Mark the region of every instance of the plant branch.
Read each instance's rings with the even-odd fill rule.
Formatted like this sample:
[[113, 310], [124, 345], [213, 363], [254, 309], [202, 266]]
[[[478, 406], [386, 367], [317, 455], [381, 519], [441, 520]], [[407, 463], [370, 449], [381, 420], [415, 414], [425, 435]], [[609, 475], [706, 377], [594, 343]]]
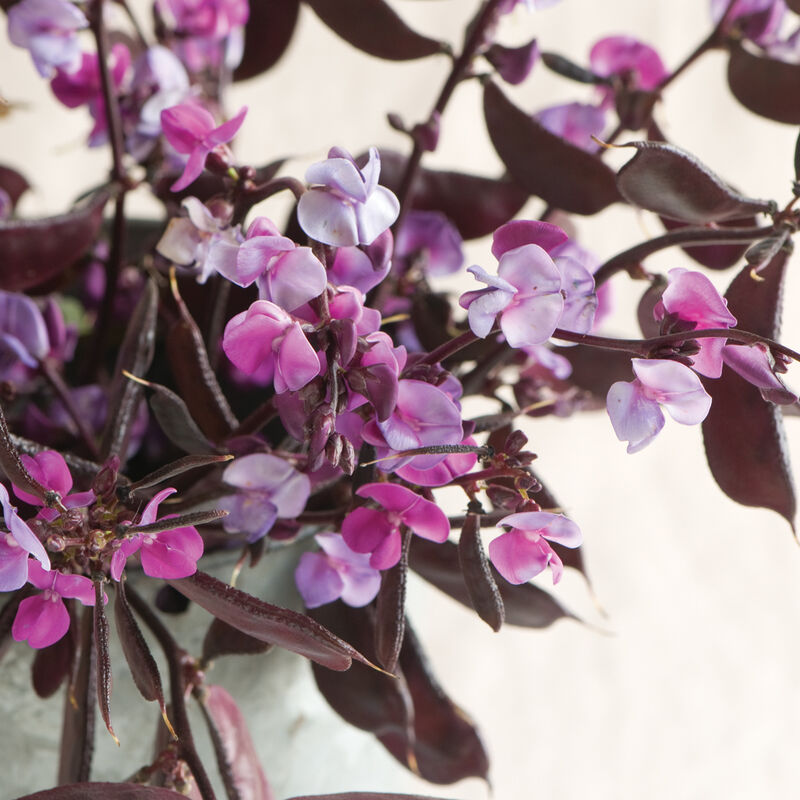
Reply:
[[693, 226], [671, 231], [630, 248], [614, 256], [599, 267], [595, 274], [595, 285], [599, 286], [620, 271], [630, 271], [646, 257], [664, 249], [674, 246], [725, 244], [754, 241], [766, 238], [775, 232], [774, 226], [759, 226], [740, 228], [710, 228]]

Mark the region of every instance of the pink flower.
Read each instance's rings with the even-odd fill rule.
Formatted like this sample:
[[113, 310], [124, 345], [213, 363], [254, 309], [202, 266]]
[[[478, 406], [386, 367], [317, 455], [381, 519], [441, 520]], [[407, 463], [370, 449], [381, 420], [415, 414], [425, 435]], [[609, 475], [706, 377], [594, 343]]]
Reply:
[[307, 552], [302, 555], [295, 572], [295, 581], [307, 608], [315, 608], [340, 598], [347, 604], [354, 607], [361, 607], [372, 601], [377, 594], [381, 583], [380, 571], [370, 565], [370, 557], [365, 553], [356, 553], [349, 548], [341, 535], [334, 533], [320, 533], [314, 537], [323, 552]]
[[383, 570], [394, 566], [400, 559], [402, 543], [400, 529], [403, 524], [417, 535], [434, 542], [445, 542], [449, 535], [449, 521], [443, 511], [434, 503], [424, 499], [407, 488], [392, 483], [373, 483], [364, 485], [355, 492], [358, 496], [376, 501], [383, 509], [364, 507], [356, 508], [346, 516], [342, 524], [342, 535], [349, 548], [357, 553], [372, 553], [368, 563], [375, 569]]
[[209, 254], [209, 261], [214, 269], [236, 285], [246, 287], [257, 281], [260, 299], [272, 302], [287, 311], [293, 311], [321, 294], [327, 285], [327, 276], [325, 268], [309, 247], [301, 247], [289, 238], [282, 236], [273, 222], [264, 217], [257, 217], [250, 226], [244, 242], [240, 244], [219, 240], [212, 245]]
[[28, 579], [34, 585], [43, 593], [24, 599], [20, 604], [12, 628], [12, 635], [15, 641], [21, 642], [27, 640], [30, 646], [36, 649], [45, 648], [62, 638], [69, 628], [70, 617], [62, 598], [77, 598], [84, 606], [95, 606], [94, 585], [90, 579], [81, 575], [68, 575], [56, 570], [46, 571], [35, 561], [30, 561]]
[[501, 329], [511, 347], [541, 344], [553, 334], [564, 308], [564, 299], [561, 293], [562, 279], [560, 272], [550, 256], [539, 245], [529, 244], [502, 253], [496, 277], [476, 265], [467, 270], [489, 286], [485, 289], [467, 292], [460, 297], [460, 305], [468, 311], [469, 325], [474, 334], [482, 338], [489, 334], [499, 313]]
[[[740, 28], [745, 37], [763, 46], [769, 44], [775, 39], [787, 10], [784, 0], [736, 0], [733, 10], [726, 23], [727, 32], [736, 27]], [[710, 0], [710, 10], [713, 23], [718, 24], [728, 6], [728, 0]]]
[[576, 548], [582, 544], [582, 534], [577, 525], [562, 515], [539, 511], [512, 514], [499, 521], [497, 525], [512, 528], [489, 543], [489, 558], [503, 577], [512, 584], [522, 584], [539, 574], [549, 566], [554, 584], [558, 583], [563, 573], [563, 563], [548, 542], [553, 541], [569, 548]]
[[277, 305], [268, 301], [258, 300], [251, 304], [250, 309], [233, 317], [226, 326], [223, 337], [223, 349], [233, 364], [249, 376], [268, 363], [274, 365], [275, 392], [296, 391], [304, 386], [320, 373], [320, 361], [298, 322]]
[[44, 77], [50, 77], [57, 66], [68, 70], [76, 68], [80, 60], [80, 49], [76, 34], [78, 30], [88, 27], [88, 21], [84, 14], [72, 3], [65, 0], [23, 0], [8, 7], [8, 35], [12, 44], [29, 50], [39, 74]]
[[[680, 268], [669, 270], [668, 276], [669, 284], [663, 293], [661, 299], [654, 309], [655, 320], [662, 320], [669, 314], [681, 320], [694, 323], [694, 329], [699, 330], [732, 327], [736, 325], [736, 319], [728, 309], [726, 300], [721, 296], [708, 278], [701, 273]], [[697, 340], [700, 350], [692, 359], [694, 370], [710, 378], [719, 378], [722, 372], [722, 353], [726, 340], [722, 338], [702, 338]]]
[[777, 404], [790, 405], [797, 402], [797, 396], [789, 390], [775, 373], [773, 360], [766, 345], [759, 343], [751, 346], [734, 344], [726, 344], [722, 350], [722, 360], [725, 364], [750, 383], [758, 388], [764, 400]]
[[[112, 557], [110, 573], [114, 580], [119, 580], [128, 557], [139, 551], [143, 571], [152, 578], [175, 579], [191, 576], [196, 570], [196, 562], [201, 557], [204, 547], [202, 538], [193, 526], [184, 526], [151, 534], [137, 533], [122, 542]], [[167, 488], [156, 494], [146, 505], [141, 515], [138, 525], [148, 525], [157, 521], [158, 507], [163, 500], [176, 492], [175, 488]], [[169, 515], [161, 519], [170, 519]]]
[[590, 64], [593, 71], [602, 77], [620, 76], [634, 88], [644, 90], [655, 89], [667, 73], [659, 55], [652, 47], [630, 36], [611, 36], [599, 40], [592, 48], [590, 54]]
[[406, 268], [413, 266], [422, 269], [427, 276], [442, 276], [458, 272], [463, 264], [462, 239], [457, 229], [445, 215], [436, 211], [412, 211], [407, 214], [397, 235], [394, 254], [395, 260], [402, 259]]
[[[403, 379], [398, 382], [396, 407], [385, 420], [371, 420], [363, 427], [362, 434], [365, 441], [376, 446], [379, 459], [391, 455], [393, 451], [401, 451], [436, 445], [460, 443], [464, 437], [460, 408], [452, 397], [441, 388], [418, 380]], [[383, 461], [378, 464], [381, 469], [390, 470], [409, 462], [419, 469], [427, 469], [444, 460], [445, 454], [434, 454], [416, 455], [402, 460]]]
[[331, 148], [326, 160], [312, 164], [306, 172], [306, 180], [311, 186], [300, 199], [297, 210], [300, 227], [312, 238], [327, 245], [338, 246], [369, 245], [395, 221], [399, 213], [399, 203], [393, 192], [378, 184], [380, 172], [380, 155], [374, 146], [369, 152], [369, 160], [361, 170], [348, 152], [340, 148]]
[[[473, 452], [465, 453], [452, 453], [448, 455], [439, 463], [427, 469], [420, 469], [414, 466], [413, 461], [394, 470], [397, 475], [407, 481], [422, 486], [428, 486], [432, 487], [447, 485], [454, 477], [459, 477], [469, 472], [477, 462], [477, 455]], [[471, 436], [464, 440], [463, 444], [476, 445], [475, 441]]]
[[[91, 505], [95, 499], [95, 495], [91, 490], [84, 492], [69, 494], [73, 484], [72, 476], [64, 458], [59, 452], [51, 450], [45, 450], [31, 457], [25, 454], [21, 455], [21, 460], [32, 477], [47, 489], [57, 492], [61, 496], [63, 505], [67, 508], [77, 508]], [[13, 490], [17, 497], [25, 502], [35, 506], [43, 506], [42, 500], [12, 484]], [[59, 515], [55, 509], [47, 508], [42, 508], [38, 516], [51, 521]]]
[[632, 366], [637, 379], [632, 382], [616, 382], [610, 388], [607, 397], [607, 410], [618, 439], [629, 442], [627, 453], [639, 452], [651, 442], [664, 425], [664, 416], [659, 405], [665, 406], [674, 420], [685, 425], [698, 424], [704, 420], [710, 408], [711, 398], [704, 389], [698, 376], [688, 367], [676, 361], [633, 359]]
[[165, 137], [178, 153], [190, 155], [181, 177], [170, 187], [173, 192], [177, 192], [187, 187], [202, 173], [207, 157], [213, 150], [225, 157], [229, 157], [229, 151], [225, 144], [233, 139], [243, 123], [247, 110], [246, 105], [230, 120], [217, 127], [211, 114], [200, 105], [186, 102], [166, 109], [161, 112], [161, 123]]

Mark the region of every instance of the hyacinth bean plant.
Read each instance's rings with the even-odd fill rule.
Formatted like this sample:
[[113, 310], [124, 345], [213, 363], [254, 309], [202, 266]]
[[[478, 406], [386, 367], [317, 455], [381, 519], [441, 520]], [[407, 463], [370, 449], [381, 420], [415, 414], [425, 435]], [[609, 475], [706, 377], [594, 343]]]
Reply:
[[[396, 0], [161, 0], [109, 14], [110, 0], [2, 0], [10, 43], [25, 50], [58, 103], [90, 113], [89, 147], [107, 150], [110, 175], [59, 216], [21, 220], [15, 209], [34, 171], [4, 152], [0, 173], [0, 567], [0, 658], [12, 647], [34, 648], [34, 687], [41, 696], [66, 693], [57, 787], [25, 796], [32, 800], [214, 798], [264, 800], [275, 797], [233, 695], [213, 682], [213, 660], [237, 653], [256, 659], [275, 646], [308, 658], [321, 694], [344, 720], [372, 733], [403, 766], [438, 785], [488, 775], [489, 759], [476, 727], [437, 685], [405, 613], [409, 569], [473, 611], [496, 632], [505, 624], [543, 628], [568, 615], [556, 587], [566, 569], [584, 573], [583, 541], [592, 521], [572, 519], [545, 486], [546, 463], [538, 461], [518, 423], [589, 414], [632, 455], [653, 444], [667, 420], [700, 428], [712, 476], [731, 501], [773, 510], [794, 524], [795, 500], [782, 419], [798, 402], [783, 377], [800, 353], [778, 340], [784, 281], [800, 219], [800, 153], [787, 169], [787, 196], [764, 200], [743, 195], [661, 131], [662, 91], [711, 49], [727, 53], [729, 91], [749, 111], [785, 125], [800, 125], [800, 0], [710, 0], [707, 29], [676, 67], [667, 66], [653, 45], [622, 34], [599, 38], [581, 62], [559, 55], [557, 40], [507, 46], [498, 33], [508, 15], [543, 14], [560, 0], [477, 0], [468, 29], [430, 38], [407, 25]], [[295, 175], [266, 151], [257, 165], [239, 163], [234, 139], [248, 124], [248, 108], [228, 108], [228, 86], [272, 70], [289, 46], [305, 5], [335, 34], [369, 57], [395, 61], [447, 58], [452, 66], [431, 109], [409, 123], [388, 112], [388, 125], [407, 136], [404, 153], [376, 146], [353, 154], [318, 124], [320, 156]], [[119, 784], [91, 782], [96, 715], [114, 739], [111, 640], [117, 639], [144, 702], [155, 701], [164, 720], [152, 761], [119, 771]], [[465, 81], [480, 85], [486, 129], [505, 170], [499, 177], [425, 167], [426, 154], [435, 151], [450, 99]], [[589, 241], [577, 241], [575, 219], [626, 204], [658, 216], [664, 230], [644, 240], [632, 225], [627, 249], [600, 263]], [[291, 551], [299, 608], [276, 606], [234, 586], [241, 571], [257, 570], [278, 550]], [[522, 109], [510, 90], [545, 71], [591, 88], [593, 102]], [[639, 339], [607, 335], [611, 294], [622, 279], [640, 282]], [[199, 652], [177, 638], [170, 621], [191, 602], [208, 611], [208, 629]], [[199, 754], [187, 705], [200, 704], [217, 756], [212, 762]], [[648, 268], [648, 256], [683, 247], [695, 264], [658, 273]], [[125, 203], [132, 193], [150, 193], [161, 205], [160, 219], [135, 220]], [[278, 194], [291, 198], [289, 218], [266, 217], [261, 203]], [[203, 567], [215, 553], [231, 554], [226, 582]], [[467, 239], [485, 242], [481, 264], [465, 265], [462, 247]], [[615, 148], [630, 158], [615, 172], [606, 155]], [[380, 800], [401, 795], [351, 793], [335, 797]], [[481, 397], [488, 412], [476, 417], [463, 409]], [[443, 489], [460, 493], [460, 506], [443, 505]], [[14, 125], [14, 110], [3, 98], [4, 125]]]

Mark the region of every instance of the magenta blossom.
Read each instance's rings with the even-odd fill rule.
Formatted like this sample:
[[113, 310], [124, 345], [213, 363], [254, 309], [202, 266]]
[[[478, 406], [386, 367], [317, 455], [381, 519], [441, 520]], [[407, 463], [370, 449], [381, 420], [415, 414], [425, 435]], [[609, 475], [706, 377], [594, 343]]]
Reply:
[[333, 263], [328, 265], [327, 274], [328, 281], [335, 286], [352, 286], [364, 294], [382, 282], [388, 273], [392, 265], [393, 239], [391, 231], [387, 229], [370, 246], [364, 247], [351, 246], [337, 248]]
[[681, 424], [690, 425], [698, 424], [704, 420], [710, 408], [711, 398], [704, 389], [697, 374], [688, 367], [676, 361], [655, 359], [632, 359], [632, 366], [637, 379], [632, 382], [616, 382], [610, 388], [607, 397], [607, 410], [614, 430], [619, 440], [629, 442], [628, 453], [638, 452], [648, 445], [664, 426], [664, 416], [660, 406], [666, 407], [673, 419]]
[[26, 598], [20, 604], [12, 628], [12, 635], [15, 641], [19, 642], [27, 640], [29, 645], [36, 649], [45, 648], [62, 638], [69, 628], [70, 617], [62, 598], [76, 598], [85, 606], [95, 606], [95, 594], [93, 582], [85, 576], [65, 574], [56, 570], [46, 571], [35, 561], [30, 561], [28, 568], [28, 580], [43, 593]]
[[380, 587], [381, 579], [379, 570], [370, 565], [370, 556], [365, 553], [356, 553], [349, 548], [340, 534], [327, 532], [314, 535], [321, 552], [306, 552], [301, 557], [295, 572], [295, 581], [307, 608], [315, 608], [340, 598], [348, 605], [355, 607], [365, 606], [375, 598]]
[[226, 532], [245, 532], [249, 542], [257, 541], [267, 533], [278, 518], [295, 518], [303, 511], [311, 491], [311, 483], [307, 475], [300, 472], [284, 459], [265, 453], [254, 453], [236, 459], [223, 472], [223, 481], [240, 490], [235, 494], [222, 498], [217, 505], [230, 512], [223, 522]]
[[[477, 454], [473, 452], [449, 454], [439, 463], [428, 469], [420, 469], [414, 466], [413, 462], [400, 467], [395, 470], [397, 475], [407, 481], [421, 486], [434, 487], [449, 484], [454, 478], [467, 474], [475, 465], [477, 461]], [[476, 445], [476, 441], [470, 436], [465, 439], [463, 444]]]
[[[25, 454], [21, 455], [22, 462], [32, 477], [48, 490], [57, 492], [61, 497], [62, 504], [67, 508], [77, 508], [89, 506], [95, 501], [95, 496], [92, 490], [84, 492], [69, 494], [73, 484], [72, 476], [64, 458], [59, 452], [52, 450], [45, 450], [31, 457]], [[25, 502], [35, 506], [43, 506], [41, 499], [13, 485], [13, 490], [17, 497]], [[55, 509], [47, 508], [42, 508], [38, 516], [51, 521], [57, 517], [58, 513]]]
[[[146, 533], [135, 533], [129, 538], [122, 541], [112, 557], [110, 573], [113, 579], [119, 581], [127, 558], [140, 551], [142, 568], [146, 575], [167, 580], [188, 577], [196, 571], [196, 563], [202, 554], [204, 547], [202, 538], [193, 526], [185, 526], [150, 534]], [[167, 488], [156, 494], [147, 504], [142, 512], [138, 525], [148, 525], [156, 522], [159, 505], [165, 499], [178, 491], [173, 488]], [[169, 515], [161, 519], [170, 519]]]
[[374, 146], [369, 152], [368, 163], [360, 169], [350, 154], [341, 148], [331, 148], [326, 160], [311, 165], [306, 172], [306, 180], [311, 186], [300, 199], [297, 210], [299, 224], [306, 234], [317, 241], [334, 246], [369, 245], [395, 221], [399, 213], [399, 203], [393, 192], [378, 184], [380, 172], [380, 155]]
[[592, 137], [599, 137], [603, 132], [606, 126], [606, 111], [602, 107], [589, 104], [573, 102], [544, 108], [536, 113], [534, 117], [542, 126], [552, 133], [564, 139], [568, 142], [588, 152], [595, 152], [598, 148]]
[[593, 71], [603, 77], [618, 76], [633, 88], [649, 91], [655, 89], [668, 74], [658, 53], [650, 46], [630, 36], [611, 36], [602, 39], [595, 43], [590, 52], [590, 64]]
[[8, 492], [4, 485], [0, 484], [0, 504], [2, 505], [4, 522], [10, 533], [0, 533], [0, 591], [11, 591], [19, 588], [27, 582], [28, 572], [29, 554], [35, 558], [44, 570], [50, 570], [50, 560], [42, 543], [30, 527], [19, 516], [15, 507], [11, 504]]
[[243, 123], [247, 110], [246, 105], [230, 120], [217, 127], [211, 113], [198, 104], [186, 102], [166, 109], [161, 112], [161, 123], [165, 137], [177, 152], [189, 156], [181, 177], [170, 187], [173, 192], [181, 191], [195, 181], [203, 171], [207, 156], [214, 151], [228, 160], [231, 151], [225, 145], [234, 138]]
[[327, 277], [325, 268], [309, 247], [300, 247], [287, 237], [282, 236], [272, 221], [264, 217], [258, 217], [250, 224], [244, 243], [234, 245], [230, 240], [218, 239], [211, 247], [208, 258], [211, 267], [235, 284], [246, 287], [257, 281], [260, 299], [270, 301], [287, 311], [293, 311], [321, 294], [327, 285]]
[[[105, 102], [102, 91], [98, 57], [96, 53], [83, 53], [77, 71], [69, 72], [59, 69], [51, 82], [51, 89], [58, 100], [70, 109], [86, 105], [94, 121], [94, 126], [89, 136], [89, 147], [103, 146], [107, 140], [107, 116], [105, 110]], [[113, 84], [117, 90], [123, 85], [131, 63], [131, 57], [128, 49], [123, 43], [117, 43], [112, 46], [109, 60], [110, 72]]]
[[342, 524], [342, 535], [349, 548], [357, 553], [372, 553], [368, 563], [375, 569], [383, 570], [394, 566], [400, 559], [402, 546], [401, 525], [405, 525], [415, 534], [431, 541], [445, 542], [449, 535], [449, 522], [444, 512], [434, 503], [424, 499], [409, 489], [390, 483], [374, 483], [365, 485], [356, 491], [358, 496], [376, 501], [382, 508], [376, 509], [363, 506], [355, 509], [346, 516]]
[[484, 338], [489, 334], [499, 313], [501, 329], [511, 347], [541, 344], [553, 334], [564, 309], [564, 299], [561, 292], [562, 277], [551, 257], [538, 245], [530, 244], [505, 252], [500, 259], [497, 277], [476, 266], [470, 267], [468, 271], [488, 286], [484, 289], [467, 292], [460, 297], [460, 305], [468, 311], [469, 326], [475, 335]]
[[81, 53], [76, 32], [89, 26], [88, 20], [74, 3], [63, 0], [23, 0], [7, 8], [8, 22], [8, 35], [12, 44], [28, 49], [40, 76], [51, 77], [57, 67], [69, 70], [79, 67]]
[[[726, 300], [721, 296], [708, 278], [701, 273], [680, 268], [669, 270], [668, 277], [669, 283], [654, 311], [655, 320], [663, 320], [666, 315], [673, 315], [683, 321], [694, 323], [694, 330], [734, 327], [737, 321], [728, 309]], [[702, 338], [697, 340], [700, 350], [696, 355], [692, 356], [693, 368], [699, 373], [711, 378], [719, 378], [722, 372], [722, 353], [726, 340], [722, 338]]]
[[321, 367], [319, 358], [306, 337], [299, 323], [282, 309], [270, 301], [256, 300], [247, 311], [236, 315], [227, 324], [224, 332], [222, 346], [227, 356], [235, 366], [248, 375], [253, 374], [266, 363], [273, 364], [275, 392], [296, 391], [304, 386], [320, 373]]
[[562, 515], [539, 511], [512, 514], [499, 521], [497, 526], [505, 526], [511, 529], [489, 543], [489, 558], [503, 577], [512, 584], [522, 584], [539, 574], [549, 566], [554, 584], [558, 583], [563, 573], [563, 563], [551, 546], [549, 540], [570, 548], [580, 547], [583, 535], [577, 525]]

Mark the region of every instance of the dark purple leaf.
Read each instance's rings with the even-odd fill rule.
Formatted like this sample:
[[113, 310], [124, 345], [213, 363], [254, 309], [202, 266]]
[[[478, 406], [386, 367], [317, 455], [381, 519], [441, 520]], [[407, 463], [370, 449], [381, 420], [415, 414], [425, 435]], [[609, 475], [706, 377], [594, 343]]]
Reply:
[[115, 603], [115, 624], [118, 636], [134, 682], [141, 695], [148, 701], [157, 701], [165, 722], [167, 721], [164, 696], [158, 667], [129, 605], [125, 592], [125, 583], [124, 578], [116, 584]]
[[43, 791], [17, 798], [17, 800], [179, 800], [185, 796], [168, 789], [129, 783], [77, 783]]
[[34, 220], [0, 220], [0, 262], [3, 266], [0, 272], [0, 289], [11, 291], [22, 291], [38, 285], [61, 274], [86, 252], [95, 241], [102, 222], [103, 209], [109, 197], [109, 192], [100, 190], [66, 214]]
[[620, 351], [604, 350], [577, 345], [569, 348], [554, 348], [554, 351], [565, 357], [572, 366], [572, 373], [569, 379], [571, 383], [602, 399], [603, 403], [611, 385], [618, 381], [629, 381], [633, 379], [630, 354]]
[[265, 72], [276, 64], [288, 47], [296, 26], [299, 10], [299, 0], [258, 0], [250, 4], [249, 18], [245, 28], [244, 50], [242, 60], [234, 72], [233, 79], [237, 81], [249, 79]]
[[499, 631], [504, 621], [504, 604], [494, 577], [481, 540], [480, 525], [480, 515], [469, 513], [466, 518], [461, 530], [458, 546], [459, 561], [466, 586], [473, 606], [480, 617], [495, 631]]
[[72, 672], [69, 690], [65, 694], [58, 779], [60, 785], [89, 781], [94, 744], [97, 673], [96, 652], [93, 642], [93, 611], [91, 607], [84, 607], [81, 613], [79, 646]]
[[738, 193], [691, 154], [673, 145], [661, 142], [643, 141], [626, 144], [638, 151], [617, 173], [617, 184], [620, 192], [630, 203], [671, 219], [697, 224], [737, 219], [756, 213], [769, 211], [772, 205], [769, 201], [746, 198]]
[[[764, 400], [758, 390], [726, 366], [720, 379], [705, 381], [706, 388], [713, 400], [710, 411], [702, 425], [706, 454], [712, 474], [722, 491], [732, 499], [744, 505], [768, 508], [782, 515], [792, 526], [796, 511], [796, 500], [783, 427], [782, 413], [779, 407]], [[738, 327], [770, 338], [777, 338], [780, 322], [782, 288], [788, 257], [783, 250], [759, 273], [760, 281], [751, 277], [751, 269], [748, 265], [736, 276], [725, 294], [732, 312], [738, 319]]]
[[198, 572], [192, 577], [169, 581], [176, 589], [218, 618], [241, 631], [262, 641], [268, 642], [297, 653], [333, 670], [345, 670], [349, 668], [353, 659], [368, 663], [360, 653], [348, 644], [305, 615], [264, 602], [253, 596], [232, 587], [202, 572]]
[[377, 598], [375, 622], [375, 648], [379, 663], [390, 673], [395, 671], [404, 636], [405, 622], [405, 602], [408, 567], [408, 555], [412, 532], [407, 528], [403, 533], [402, 554], [399, 562], [393, 567], [384, 571], [380, 588]]
[[[312, 668], [318, 688], [332, 709], [350, 724], [375, 735], [388, 750], [405, 766], [410, 768], [413, 763], [413, 705], [402, 674], [393, 677], [355, 662], [348, 672], [333, 672], [313, 664]], [[353, 608], [339, 601], [313, 609], [309, 612], [315, 620], [371, 657], [374, 653], [374, 613], [369, 608]]]
[[159, 294], [155, 282], [151, 279], [145, 285], [144, 290], [130, 319], [117, 359], [110, 391], [108, 418], [101, 445], [101, 452], [104, 459], [116, 454], [124, 461], [143, 386], [125, 376], [125, 372], [142, 378], [149, 368], [154, 355]]
[[[410, 550], [409, 566], [423, 578], [469, 609], [473, 608], [459, 565], [457, 545], [453, 542], [435, 543], [416, 537]], [[538, 628], [546, 627], [561, 618], [574, 618], [548, 593], [531, 584], [512, 585], [502, 579], [492, 566], [491, 571], [497, 584], [504, 603], [506, 623], [515, 626]]]
[[414, 751], [420, 775], [429, 782], [440, 784], [450, 784], [467, 777], [487, 778], [489, 767], [488, 757], [477, 730], [464, 711], [451, 700], [436, 681], [414, 631], [407, 625], [399, 663], [413, 701], [415, 742]]
[[786, 0], [786, 4], [790, 9], [796, 13], [800, 14], [800, 0]]
[[621, 199], [616, 185], [614, 172], [596, 156], [573, 145], [549, 131], [510, 101], [494, 82], [488, 81], [484, 89], [484, 116], [493, 145], [514, 180], [529, 193], [543, 199], [551, 206], [582, 215], [592, 215]]
[[48, 647], [36, 651], [33, 664], [32, 673], [33, 689], [40, 698], [48, 698], [55, 694], [63, 682], [69, 675], [75, 658], [77, 643], [73, 617], [70, 628], [67, 633], [56, 642]]
[[94, 581], [95, 592], [94, 621], [94, 644], [96, 652], [97, 670], [97, 697], [101, 715], [109, 733], [119, 746], [119, 741], [113, 729], [110, 716], [110, 705], [113, 685], [109, 646], [109, 627], [104, 607], [102, 581]]
[[167, 353], [172, 371], [182, 397], [188, 408], [192, 419], [196, 421], [203, 433], [213, 442], [223, 441], [239, 424], [228, 403], [211, 366], [203, 338], [198, 327], [177, 291], [177, 286], [173, 284], [173, 292], [181, 317], [171, 328], [167, 337]]
[[749, 110], [759, 115], [775, 121], [795, 125], [800, 124], [800, 64], [792, 63], [754, 54], [740, 44], [732, 44], [727, 75], [730, 88], [737, 100]]
[[400, 61], [417, 59], [445, 52], [444, 45], [440, 42], [421, 35], [410, 29], [384, 0], [304, 0], [323, 22], [340, 37], [356, 48], [370, 55], [383, 59]]
[[204, 638], [202, 652], [202, 658], [205, 663], [223, 655], [258, 654], [268, 652], [273, 645], [248, 635], [217, 618], [214, 618]]
[[[733, 266], [741, 259], [750, 244], [745, 243], [718, 244], [687, 246], [682, 248], [690, 257], [698, 263], [710, 269], [719, 270], [727, 269]], [[739, 219], [724, 220], [716, 224], [716, 228], [756, 227], [757, 219], [753, 216]], [[667, 231], [675, 230], [688, 226], [684, 223], [661, 216], [661, 221]]]
[[[516, 215], [528, 199], [528, 193], [508, 178], [495, 179], [452, 171], [442, 171], [420, 168], [416, 176], [411, 197], [411, 207], [418, 210], [440, 211], [455, 225], [464, 239], [480, 238], [489, 234]], [[400, 189], [407, 158], [391, 150], [381, 150], [381, 183], [396, 192]]]
[[193, 419], [184, 401], [176, 394], [166, 387], [150, 382], [147, 387], [154, 391], [149, 401], [152, 410], [163, 432], [170, 441], [182, 450], [188, 453], [197, 454], [208, 453], [214, 450], [214, 446], [210, 443]]
[[16, 206], [21, 196], [26, 190], [30, 188], [30, 185], [23, 175], [11, 168], [0, 164], [0, 188], [8, 194], [12, 204], [12, 209]]
[[201, 700], [219, 767], [229, 800], [274, 800], [274, 795], [263, 771], [244, 717], [231, 695], [219, 685], [205, 685]]

